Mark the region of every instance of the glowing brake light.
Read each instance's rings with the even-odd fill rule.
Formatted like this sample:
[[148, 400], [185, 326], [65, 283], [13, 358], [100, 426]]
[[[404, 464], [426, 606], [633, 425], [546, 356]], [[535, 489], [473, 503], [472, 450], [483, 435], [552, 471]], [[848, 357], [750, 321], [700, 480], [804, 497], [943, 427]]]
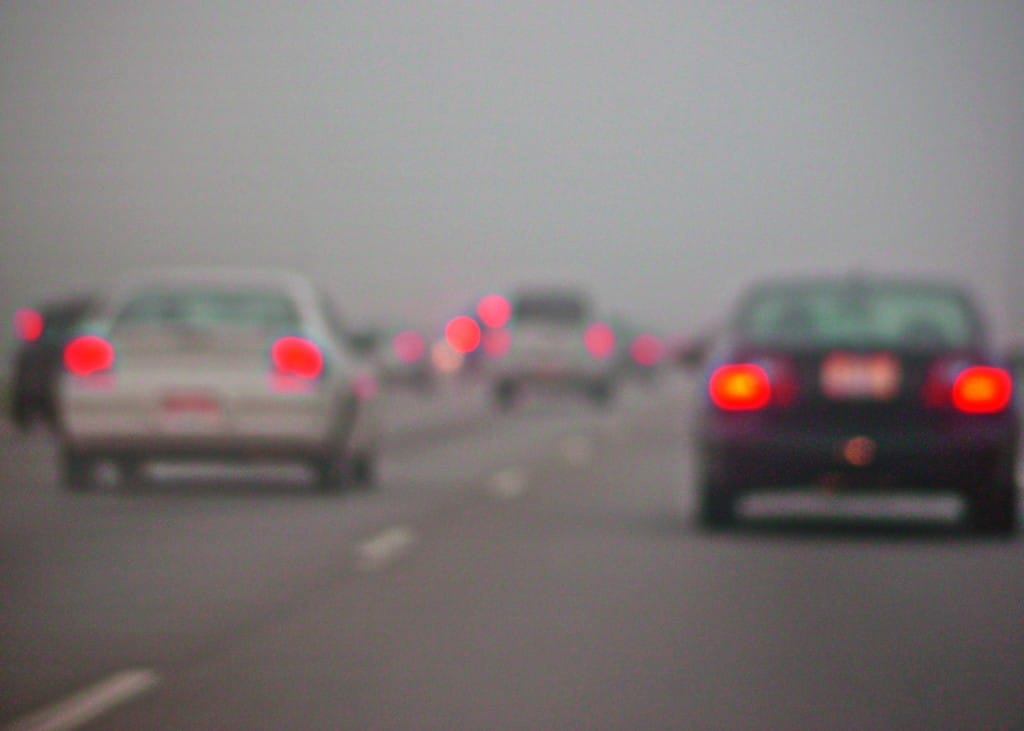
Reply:
[[713, 403], [721, 409], [731, 411], [749, 411], [764, 408], [772, 401], [772, 387], [766, 370], [755, 364], [744, 363], [723, 365], [712, 373], [708, 386], [709, 395]]
[[94, 335], [82, 335], [70, 341], [66, 346], [63, 354], [65, 367], [73, 374], [79, 376], [86, 376], [107, 371], [113, 367], [115, 360], [115, 351], [110, 342], [101, 337]]
[[496, 329], [504, 327], [508, 322], [511, 316], [511, 305], [506, 298], [498, 294], [492, 294], [482, 297], [477, 304], [477, 314], [481, 321], [489, 328]]
[[1003, 410], [1009, 405], [1012, 395], [1012, 376], [1002, 368], [983, 366], [973, 366], [965, 369], [956, 378], [952, 387], [952, 402], [955, 408], [961, 412], [976, 414], [996, 413]]
[[271, 358], [274, 368], [281, 374], [310, 379], [318, 378], [322, 373], [324, 366], [323, 356], [319, 347], [313, 342], [307, 339], [296, 336], [286, 336], [275, 341], [271, 347]]
[[663, 345], [660, 339], [653, 335], [649, 334], [641, 334], [634, 339], [630, 345], [630, 355], [636, 364], [643, 366], [653, 366], [660, 362], [663, 356]]
[[482, 337], [481, 329], [476, 320], [471, 317], [463, 315], [455, 317], [448, 322], [445, 331], [445, 336], [448, 343], [453, 350], [461, 354], [466, 354], [474, 351], [480, 344]]
[[612, 327], [606, 323], [600, 322], [595, 322], [588, 327], [584, 334], [584, 343], [590, 355], [596, 359], [604, 359], [612, 355], [616, 344], [616, 336]]
[[14, 328], [16, 337], [25, 342], [33, 342], [37, 340], [42, 336], [45, 325], [45, 321], [43, 315], [39, 312], [33, 309], [27, 308], [22, 308], [17, 310], [14, 316]]

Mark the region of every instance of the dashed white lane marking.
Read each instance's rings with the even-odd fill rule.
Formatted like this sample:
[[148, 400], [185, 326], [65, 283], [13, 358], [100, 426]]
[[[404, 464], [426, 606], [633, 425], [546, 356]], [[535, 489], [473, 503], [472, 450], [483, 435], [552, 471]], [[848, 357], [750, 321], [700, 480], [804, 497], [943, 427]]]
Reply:
[[574, 466], [583, 466], [590, 462], [594, 454], [594, 446], [592, 440], [588, 437], [584, 435], [573, 435], [564, 438], [560, 444], [560, 451], [568, 463]]
[[120, 672], [53, 705], [36, 712], [7, 727], [5, 731], [66, 731], [80, 727], [118, 706], [154, 688], [161, 680], [152, 670], [136, 669]]
[[509, 500], [514, 499], [520, 496], [525, 492], [527, 485], [525, 472], [519, 468], [509, 468], [497, 472], [492, 476], [489, 485], [489, 492], [498, 499]]
[[415, 537], [412, 531], [404, 526], [394, 526], [383, 531], [372, 538], [358, 545], [356, 549], [356, 567], [363, 571], [373, 571], [382, 569], [392, 563], [409, 549], [415, 541]]

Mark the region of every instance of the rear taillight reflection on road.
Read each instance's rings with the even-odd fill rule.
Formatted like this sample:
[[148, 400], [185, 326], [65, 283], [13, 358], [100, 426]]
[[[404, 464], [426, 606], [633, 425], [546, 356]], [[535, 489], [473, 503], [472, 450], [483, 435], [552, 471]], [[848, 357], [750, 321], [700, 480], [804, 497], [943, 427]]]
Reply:
[[765, 408], [772, 400], [772, 387], [768, 375], [764, 369], [756, 364], [744, 363], [722, 365], [711, 374], [708, 386], [709, 397], [716, 406], [724, 410], [733, 411], [747, 411]]
[[322, 374], [324, 366], [323, 356], [319, 347], [313, 342], [307, 339], [296, 336], [286, 336], [275, 341], [271, 347], [271, 359], [273, 366], [278, 373], [291, 376], [310, 379], [317, 378]]
[[378, 383], [376, 377], [371, 372], [360, 372], [354, 376], [351, 383], [353, 392], [360, 400], [368, 400], [374, 398], [378, 392]]
[[418, 332], [414, 330], [408, 330], [397, 333], [392, 340], [392, 347], [396, 357], [402, 362], [407, 363], [416, 363], [424, 357], [426, 350], [426, 344], [423, 336]]
[[64, 349], [64, 363], [67, 370], [76, 376], [86, 376], [104, 372], [112, 368], [115, 361], [115, 350], [111, 343], [103, 338], [95, 335], [82, 335], [69, 342]]
[[508, 329], [504, 328], [487, 330], [483, 335], [482, 343], [485, 353], [492, 358], [502, 358], [508, 351], [511, 344], [511, 335]]

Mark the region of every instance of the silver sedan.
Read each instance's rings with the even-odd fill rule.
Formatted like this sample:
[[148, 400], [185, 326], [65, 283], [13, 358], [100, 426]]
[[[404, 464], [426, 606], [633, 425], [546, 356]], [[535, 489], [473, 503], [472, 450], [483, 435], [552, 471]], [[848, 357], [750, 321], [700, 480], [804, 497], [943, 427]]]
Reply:
[[350, 349], [345, 329], [326, 295], [298, 274], [269, 271], [187, 271], [129, 278], [117, 287], [99, 317], [66, 345], [59, 395], [61, 474], [65, 487], [78, 491], [94, 486], [98, 463], [114, 463], [122, 475], [131, 475], [143, 461], [175, 459], [229, 461], [269, 460], [298, 461], [311, 467], [321, 489], [336, 489], [352, 479], [357, 485], [371, 483], [378, 435], [374, 375]]

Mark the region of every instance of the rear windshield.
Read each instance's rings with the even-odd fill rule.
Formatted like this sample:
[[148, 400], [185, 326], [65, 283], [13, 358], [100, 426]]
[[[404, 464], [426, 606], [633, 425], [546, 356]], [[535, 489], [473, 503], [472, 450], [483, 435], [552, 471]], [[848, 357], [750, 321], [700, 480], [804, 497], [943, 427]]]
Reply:
[[78, 300], [72, 302], [56, 305], [50, 305], [39, 308], [45, 322], [44, 337], [51, 338], [64, 339], [75, 330], [90, 312], [91, 301]]
[[153, 291], [137, 295], [129, 300], [115, 319], [114, 327], [180, 327], [194, 329], [211, 329], [236, 328], [270, 330], [285, 330], [295, 328], [299, 321], [297, 310], [289, 297], [277, 291], [261, 289], [224, 290], [220, 289], [194, 289], [170, 291]]
[[768, 286], [752, 295], [741, 308], [736, 324], [739, 332], [745, 339], [757, 342], [783, 342], [831, 345], [835, 344], [933, 348], [964, 347], [976, 344], [981, 339], [980, 324], [971, 303], [961, 292], [950, 288], [904, 285], [839, 285]]
[[585, 302], [577, 296], [565, 295], [546, 295], [544, 296], [528, 296], [518, 299], [514, 308], [514, 316], [517, 323], [550, 323], [576, 325], [586, 321], [588, 308]]

